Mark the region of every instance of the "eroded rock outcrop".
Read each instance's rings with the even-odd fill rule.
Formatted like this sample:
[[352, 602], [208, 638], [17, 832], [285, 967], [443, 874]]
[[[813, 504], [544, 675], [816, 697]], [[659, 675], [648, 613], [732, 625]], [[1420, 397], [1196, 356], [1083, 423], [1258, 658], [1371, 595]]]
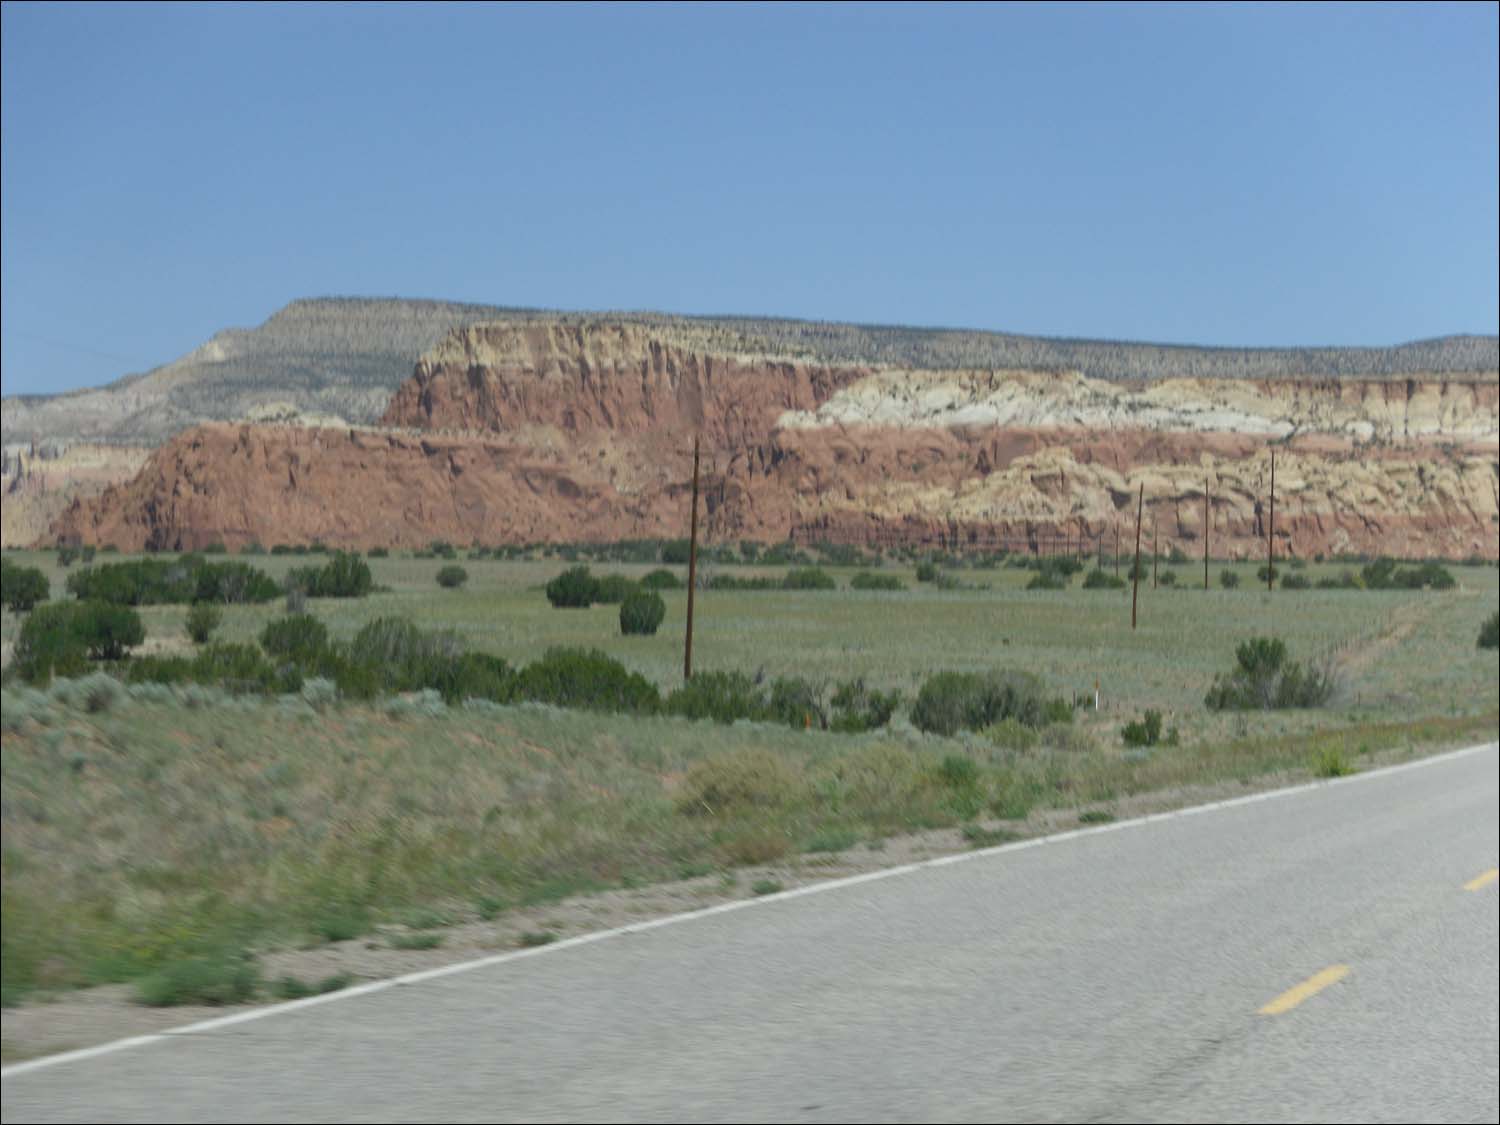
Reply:
[[1033, 371], [916, 371], [715, 352], [640, 324], [539, 321], [479, 325], [453, 332], [398, 390], [376, 429], [233, 425], [200, 426], [162, 447], [134, 480], [69, 509], [52, 528], [53, 537], [168, 549], [251, 541], [410, 546], [436, 539], [487, 544], [681, 535], [685, 528], [692, 434], [703, 435], [707, 532], [711, 537], [1020, 546], [1105, 537], [1132, 520], [1139, 485], [1166, 548], [1201, 544], [1204, 488], [1210, 491], [1213, 554], [1258, 554], [1263, 548], [1270, 445], [1278, 445], [1277, 530], [1283, 551], [1495, 556], [1500, 388], [1493, 373], [1392, 378], [1162, 379], [1126, 382]]

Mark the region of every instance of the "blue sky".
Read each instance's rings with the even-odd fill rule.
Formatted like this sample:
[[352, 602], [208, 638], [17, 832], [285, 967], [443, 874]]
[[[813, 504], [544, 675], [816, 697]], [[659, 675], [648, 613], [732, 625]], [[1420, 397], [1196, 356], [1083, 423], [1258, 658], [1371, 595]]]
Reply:
[[6, 394], [86, 386], [173, 359], [225, 326], [256, 324], [293, 297], [334, 294], [418, 296], [545, 307], [757, 314], [1211, 344], [1385, 344], [1455, 332], [1496, 333], [1500, 275], [1497, 7], [805, 6], [623, 7], [77, 6], [4, 3], [0, 94], [0, 366]]

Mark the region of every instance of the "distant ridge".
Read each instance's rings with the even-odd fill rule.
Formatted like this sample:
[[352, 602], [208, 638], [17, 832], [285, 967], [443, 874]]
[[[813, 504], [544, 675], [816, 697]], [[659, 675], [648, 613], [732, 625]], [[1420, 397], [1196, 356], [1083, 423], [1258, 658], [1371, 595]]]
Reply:
[[58, 394], [5, 397], [0, 414], [5, 445], [91, 443], [156, 445], [199, 421], [244, 419], [254, 411], [284, 408], [363, 424], [376, 420], [420, 356], [463, 325], [495, 320], [624, 321], [643, 323], [704, 350], [918, 369], [980, 368], [1073, 371], [1106, 379], [1147, 379], [1172, 375], [1205, 378], [1484, 376], [1500, 371], [1500, 337], [1457, 335], [1387, 347], [1234, 348], [1037, 337], [975, 330], [847, 324], [749, 316], [685, 316], [639, 311], [582, 313], [402, 298], [325, 297], [293, 301], [255, 329], [226, 328], [189, 354], [145, 373], [128, 375], [102, 387]]

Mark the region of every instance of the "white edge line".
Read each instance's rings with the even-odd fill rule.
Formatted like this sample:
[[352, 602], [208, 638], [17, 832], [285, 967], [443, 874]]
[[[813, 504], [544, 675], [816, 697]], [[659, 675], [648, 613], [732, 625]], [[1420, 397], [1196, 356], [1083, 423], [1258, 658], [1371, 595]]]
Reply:
[[971, 850], [790, 889], [577, 936], [526, 949], [516, 950], [365, 983], [325, 994], [267, 1006], [23, 1062], [0, 1068], [0, 1080], [46, 1068], [82, 1061], [191, 1034], [206, 1032], [325, 1004], [607, 940], [762, 905], [878, 881], [935, 868], [1184, 817], [1256, 803], [1421, 768], [1500, 748], [1500, 743], [1489, 742], [1338, 778], [1306, 783], [1135, 818]]

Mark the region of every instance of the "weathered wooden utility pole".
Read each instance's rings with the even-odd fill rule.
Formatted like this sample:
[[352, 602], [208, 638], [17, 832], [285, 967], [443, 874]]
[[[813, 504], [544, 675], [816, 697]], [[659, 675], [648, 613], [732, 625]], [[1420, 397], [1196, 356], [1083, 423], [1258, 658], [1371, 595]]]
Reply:
[[1275, 501], [1275, 467], [1274, 448], [1272, 448], [1270, 458], [1270, 499], [1268, 529], [1268, 558], [1267, 579], [1268, 591], [1273, 588], [1275, 575], [1274, 570], [1274, 523]]
[[1140, 569], [1139, 565], [1140, 557], [1141, 521], [1142, 516], [1144, 484], [1140, 485], [1140, 495], [1138, 501], [1135, 558], [1133, 569], [1132, 604], [1132, 630], [1136, 629], [1137, 617], [1137, 605]]
[[1153, 537], [1152, 541], [1153, 557], [1153, 589], [1158, 588], [1158, 572], [1159, 558], [1157, 532], [1157, 519], [1155, 513], [1153, 516]]
[[1209, 590], [1209, 543], [1211, 512], [1210, 506], [1209, 479], [1206, 475], [1205, 480], [1205, 510], [1203, 536], [1204, 540], [1204, 589]]
[[696, 587], [696, 559], [698, 515], [699, 469], [699, 438], [695, 433], [693, 451], [692, 507], [690, 521], [690, 548], [684, 662], [684, 679], [690, 681], [692, 673], [692, 651], [695, 591]]

